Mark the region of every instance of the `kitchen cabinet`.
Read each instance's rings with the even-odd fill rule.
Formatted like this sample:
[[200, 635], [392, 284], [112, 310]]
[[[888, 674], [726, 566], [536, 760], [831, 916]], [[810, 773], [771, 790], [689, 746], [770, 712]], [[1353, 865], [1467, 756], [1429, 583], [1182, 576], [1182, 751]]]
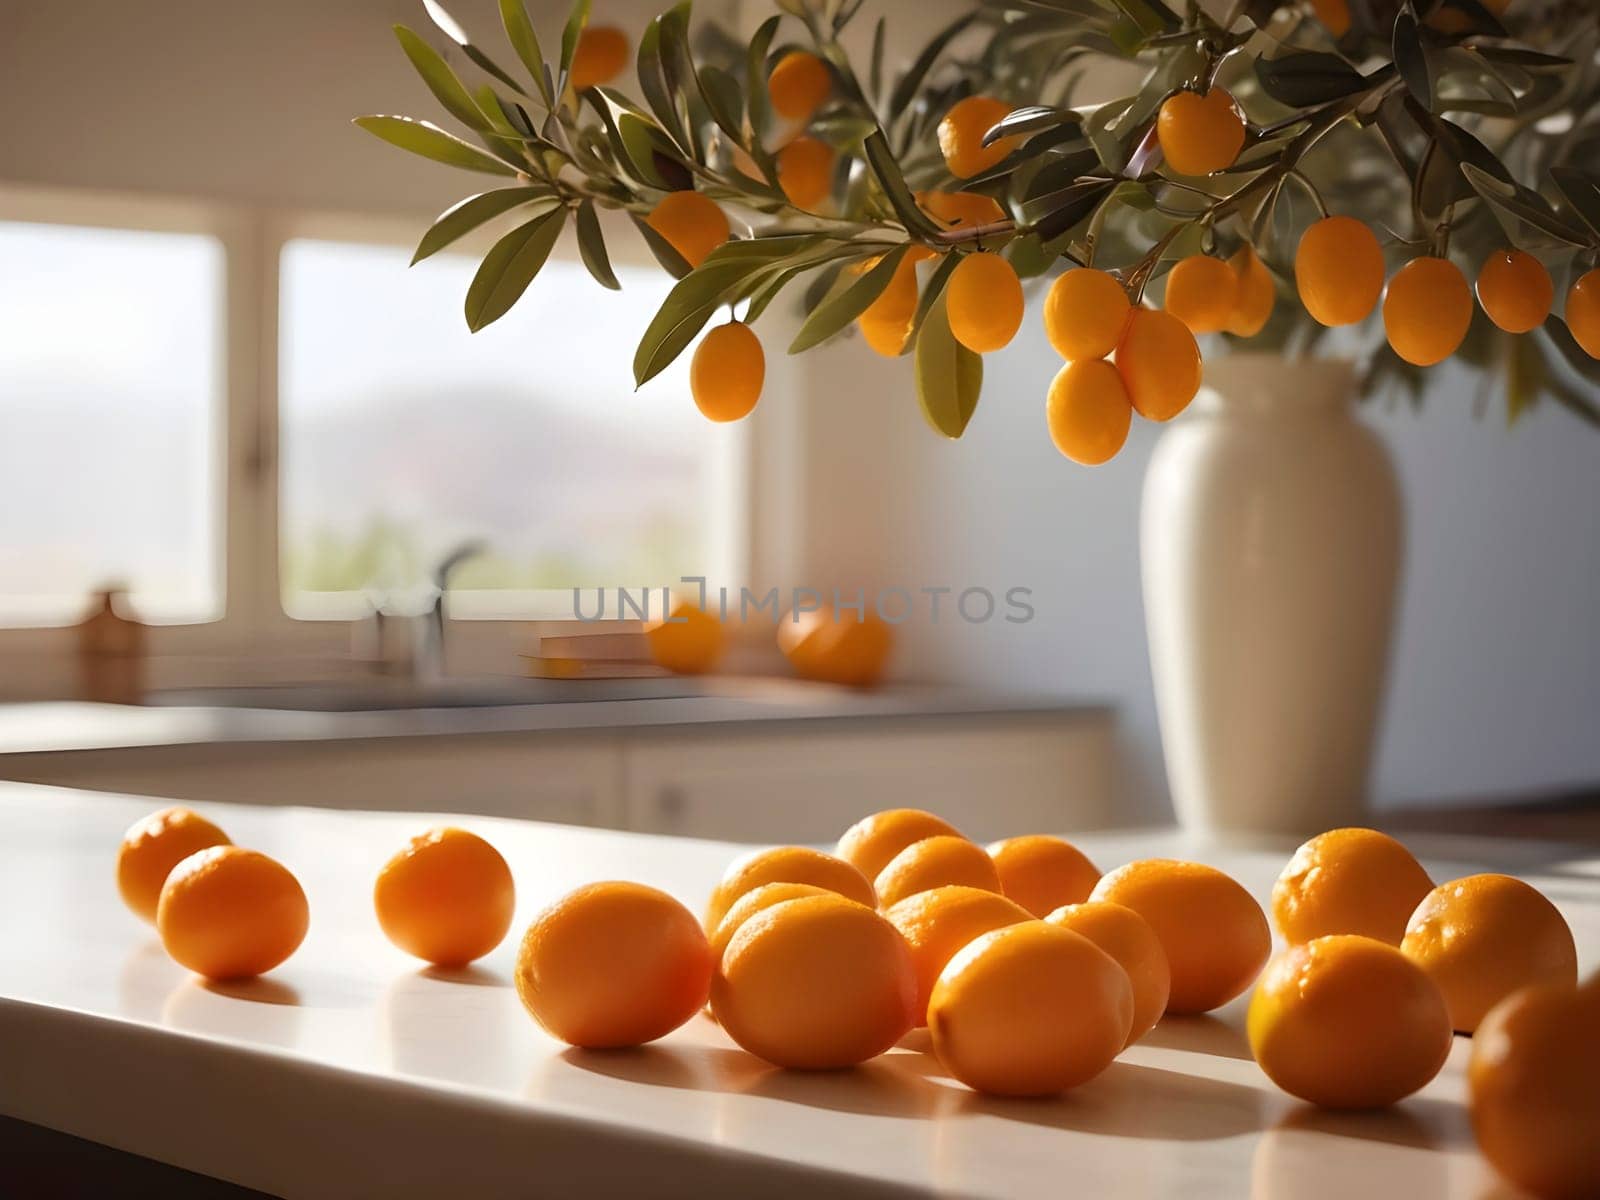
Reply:
[[[1114, 715], [1100, 707], [965, 711], [891, 704], [887, 696], [851, 699], [860, 709], [845, 717], [756, 706], [747, 721], [738, 703], [712, 709], [713, 720], [676, 720], [686, 709], [668, 700], [642, 713], [601, 703], [409, 713], [291, 713], [262, 710], [118, 709], [114, 706], [61, 705], [93, 713], [53, 742], [42, 734], [23, 736], [21, 711], [0, 708], [0, 779], [172, 798], [191, 804], [219, 802], [418, 812], [460, 812], [728, 840], [828, 842], [867, 811], [894, 806], [929, 807], [979, 839], [1027, 829], [1095, 827], [1115, 819], [1118, 783]], [[26, 706], [36, 726], [49, 705]]]
[[626, 827], [646, 832], [747, 841], [828, 842], [865, 813], [889, 807], [919, 807], [938, 813], [975, 838], [988, 839], [1020, 830], [1103, 825], [1111, 820], [1115, 771], [1108, 728], [1096, 722], [1002, 720], [967, 723], [916, 722], [873, 728], [839, 728], [739, 734], [687, 732], [675, 738], [632, 738], [623, 750]]

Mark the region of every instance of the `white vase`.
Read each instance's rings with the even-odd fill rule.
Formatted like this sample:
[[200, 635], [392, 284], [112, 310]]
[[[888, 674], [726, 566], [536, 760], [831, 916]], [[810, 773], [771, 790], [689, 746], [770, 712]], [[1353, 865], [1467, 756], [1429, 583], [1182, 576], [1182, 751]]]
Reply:
[[1141, 542], [1143, 585], [1153, 678], [1168, 777], [1177, 816], [1184, 827], [1205, 832], [1248, 830], [1308, 833], [1360, 821], [1366, 805], [1370, 758], [1385, 678], [1401, 547], [1400, 502], [1395, 472], [1380, 439], [1352, 415], [1354, 367], [1337, 360], [1289, 360], [1276, 355], [1238, 354], [1206, 363], [1206, 385], [1188, 412], [1165, 430], [1151, 460], [1143, 491]]

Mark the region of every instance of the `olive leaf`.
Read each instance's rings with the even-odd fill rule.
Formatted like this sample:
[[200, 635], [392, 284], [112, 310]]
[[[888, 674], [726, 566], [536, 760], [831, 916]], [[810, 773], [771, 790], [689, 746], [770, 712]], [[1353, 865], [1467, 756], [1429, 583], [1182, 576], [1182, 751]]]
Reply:
[[591, 8], [591, 0], [575, 0], [563, 30], [559, 68], [563, 87], [575, 55], [578, 43], [589, 19]]
[[1514, 244], [1530, 249], [1581, 247], [1589, 243], [1584, 229], [1569, 225], [1539, 194], [1511, 181], [1499, 179], [1474, 164], [1462, 163], [1461, 170], [1477, 193], [1485, 200]]
[[917, 204], [888, 145], [882, 130], [877, 128], [863, 141], [863, 148], [867, 161], [896, 214], [910, 232], [922, 237], [935, 237], [941, 232], [940, 228]]
[[1318, 52], [1296, 52], [1274, 58], [1260, 57], [1255, 62], [1256, 75], [1264, 91], [1275, 100], [1294, 108], [1311, 107], [1355, 94], [1369, 86], [1368, 80], [1343, 58], [1335, 54]]
[[949, 279], [962, 256], [957, 253], [948, 253], [943, 255], [921, 290], [917, 307], [913, 315], [907, 339], [900, 351], [903, 356], [914, 349], [922, 326], [935, 305], [942, 297]]
[[681, 279], [689, 274], [692, 268], [671, 243], [644, 219], [634, 214], [629, 214], [656, 261], [674, 278]]
[[498, 0], [502, 21], [508, 40], [529, 73], [546, 104], [551, 105], [554, 100], [546, 70], [543, 52], [523, 0]]
[[596, 210], [591, 200], [586, 200], [577, 208], [575, 226], [581, 260], [592, 277], [603, 286], [611, 290], [620, 290], [621, 286], [611, 266]]
[[1047, 106], [1029, 106], [1014, 110], [987, 131], [982, 140], [982, 145], [987, 147], [1003, 138], [1031, 134], [1069, 124], [1078, 127], [1082, 119], [1070, 109]]
[[776, 185], [776, 164], [764, 143], [773, 121], [768, 81], [767, 55], [781, 18], [773, 15], [764, 21], [751, 40], [745, 55], [745, 75], [746, 105], [752, 134], [747, 148], [769, 183]]
[[667, 14], [661, 14], [647, 24], [640, 38], [636, 59], [636, 73], [647, 104], [662, 128], [681, 150], [689, 152], [689, 139], [669, 85], [662, 55], [661, 39]]
[[950, 329], [944, 295], [940, 296], [932, 305], [915, 339], [914, 374], [919, 405], [931, 428], [946, 438], [957, 439], [963, 435], [975, 411], [982, 386], [983, 368], [982, 357], [958, 343]]
[[427, 122], [394, 115], [373, 115], [354, 118], [354, 124], [397, 147], [444, 164], [497, 175], [514, 176], [518, 173], [516, 168]]
[[1562, 198], [1596, 238], [1600, 240], [1600, 179], [1571, 167], [1558, 166], [1551, 168], [1551, 176]]
[[891, 119], [901, 113], [909, 110], [916, 95], [928, 73], [950, 42], [973, 23], [976, 18], [976, 13], [968, 13], [949, 24], [929, 41], [907, 71], [897, 82], [890, 96], [888, 111]]
[[1406, 0], [1395, 20], [1392, 39], [1392, 58], [1407, 89], [1423, 106], [1431, 108], [1433, 104], [1433, 84], [1431, 68], [1422, 41], [1419, 22], [1410, 0]]
[[636, 386], [641, 386], [671, 363], [701, 330], [719, 306], [737, 298], [741, 286], [754, 272], [747, 262], [708, 262], [679, 280], [665, 299], [640, 340], [632, 363]]
[[485, 192], [465, 199], [443, 212], [426, 232], [417, 247], [409, 265], [414, 265], [452, 244], [464, 235], [495, 217], [521, 206], [539, 202], [552, 208], [559, 202], [546, 189], [537, 187], [518, 187]]
[[423, 0], [424, 9], [436, 27], [460, 47], [465, 55], [479, 68], [520, 94], [527, 94], [521, 86], [473, 43], [461, 25], [435, 0]]
[[513, 230], [498, 241], [485, 257], [469, 287], [465, 304], [466, 321], [470, 330], [476, 332], [504, 315], [521, 296], [545, 263], [565, 223], [566, 209], [559, 208], [535, 218]]
[[911, 247], [909, 242], [882, 256], [876, 264], [840, 291], [826, 299], [810, 312], [788, 349], [789, 354], [799, 353], [831, 337], [861, 315], [887, 288]]
[[403, 25], [395, 24], [392, 29], [404, 52], [425, 84], [444, 108], [464, 124], [477, 131], [491, 131], [493, 127], [457, 77], [437, 51], [413, 31]]
[[743, 98], [736, 80], [725, 71], [715, 65], [707, 65], [700, 68], [695, 77], [695, 81], [707, 109], [715, 123], [738, 145], [743, 146]]

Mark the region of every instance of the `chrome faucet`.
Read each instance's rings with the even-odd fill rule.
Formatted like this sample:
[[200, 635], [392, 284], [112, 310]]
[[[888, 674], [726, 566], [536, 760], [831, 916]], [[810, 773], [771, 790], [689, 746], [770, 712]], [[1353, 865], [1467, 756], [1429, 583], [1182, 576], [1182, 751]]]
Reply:
[[482, 539], [471, 539], [456, 546], [447, 553], [433, 569], [432, 578], [435, 594], [426, 622], [413, 673], [422, 678], [438, 678], [444, 675], [447, 661], [445, 639], [446, 621], [444, 607], [451, 574], [465, 561], [484, 553], [489, 547]]

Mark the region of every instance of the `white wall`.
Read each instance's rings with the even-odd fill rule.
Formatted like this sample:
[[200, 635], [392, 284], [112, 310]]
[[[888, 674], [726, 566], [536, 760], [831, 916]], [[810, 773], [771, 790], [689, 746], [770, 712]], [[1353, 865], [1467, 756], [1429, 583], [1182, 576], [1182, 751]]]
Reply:
[[[1116, 702], [1125, 717], [1134, 812], [1160, 811], [1165, 793], [1143, 623], [1137, 548], [1139, 487], [1158, 430], [1137, 420], [1126, 449], [1107, 466], [1085, 470], [1061, 458], [1048, 441], [1043, 412], [1045, 390], [1059, 363], [1044, 338], [1034, 306], [1014, 345], [987, 360], [982, 402], [963, 440], [951, 443], [930, 432], [918, 414], [906, 364], [883, 364], [861, 345], [841, 346], [818, 364], [810, 403], [808, 571], [873, 581], [1033, 587], [1037, 618], [1029, 624], [919, 630], [911, 661], [920, 673], [1005, 688], [1058, 691]], [[1498, 398], [1481, 421], [1472, 414], [1475, 376], [1443, 367], [1421, 413], [1364, 408], [1395, 454], [1405, 500], [1407, 556], [1390, 691], [1373, 786], [1380, 804], [1437, 802], [1593, 785], [1600, 772], [1600, 434], [1547, 401], [1507, 431]]]
[[[765, 584], [1032, 587], [1038, 616], [1030, 625], [945, 625], [908, 634], [903, 672], [1004, 688], [1057, 691], [1119, 703], [1126, 717], [1134, 808], [1157, 811], [1163, 795], [1138, 584], [1137, 495], [1153, 432], [1140, 426], [1118, 460], [1094, 471], [1073, 467], [1054, 453], [1043, 428], [1043, 393], [1056, 365], [1032, 313], [1016, 345], [988, 361], [984, 401], [965, 439], [951, 444], [930, 433], [915, 408], [908, 362], [886, 363], [855, 343], [808, 356], [762, 405], [757, 573]], [[364, 112], [432, 113], [433, 104], [387, 32], [389, 23], [427, 24], [415, 0], [275, 0], [270, 4], [197, 0], [0, 1], [0, 180], [213, 197], [249, 205], [394, 212], [424, 220], [471, 189], [475, 177], [417, 161], [351, 127], [349, 117]], [[1431, 800], [1591, 782], [1600, 777], [1600, 646], [1595, 617], [1600, 569], [1600, 436], [1548, 404], [1506, 432], [1498, 415], [1475, 423], [1465, 376], [1442, 370], [1425, 413], [1369, 413], [1396, 452], [1407, 501], [1409, 553], [1393, 683], [1376, 783], [1381, 800]], [[492, 0], [455, 0], [447, 5], [490, 47], [501, 46]], [[596, 16], [635, 28], [658, 6], [643, 0], [605, 0]], [[951, 5], [902, 5], [896, 29], [931, 29]], [[565, 5], [533, 3], [542, 36], [553, 44]], [[783, 338], [767, 339], [775, 361]]]

